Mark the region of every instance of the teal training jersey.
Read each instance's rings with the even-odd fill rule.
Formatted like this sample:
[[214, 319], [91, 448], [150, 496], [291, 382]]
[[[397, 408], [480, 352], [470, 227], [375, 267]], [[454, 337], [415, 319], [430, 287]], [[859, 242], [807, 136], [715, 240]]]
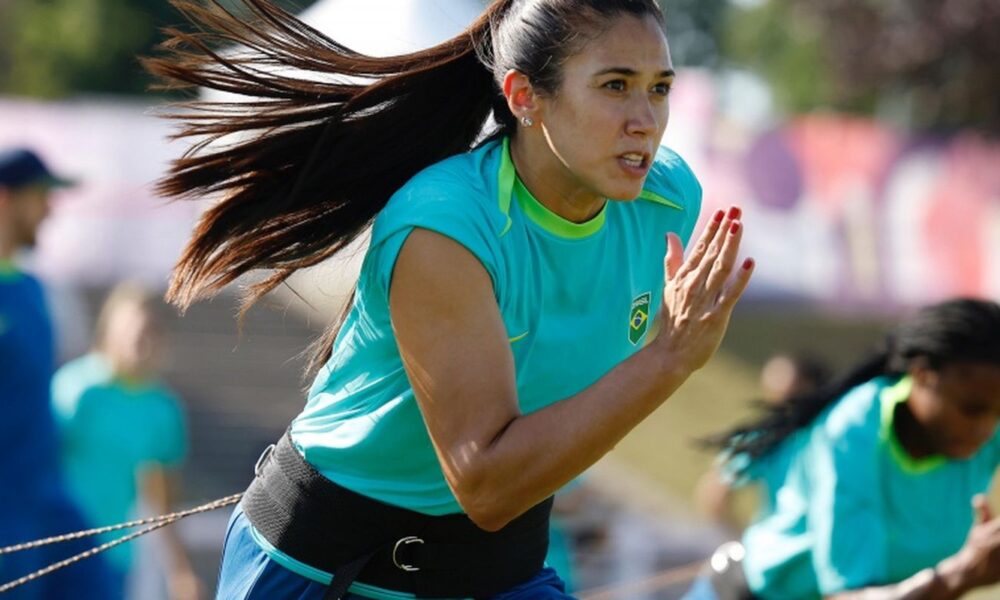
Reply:
[[[743, 540], [747, 552], [744, 567], [752, 592], [770, 600], [804, 600], [869, 586], [896, 583], [960, 550], [973, 523], [972, 496], [987, 491], [1000, 461], [1000, 431], [970, 460], [948, 460], [941, 456], [918, 460], [911, 458], [901, 446], [892, 426], [895, 407], [909, 396], [912, 379], [881, 377], [855, 388], [818, 417], [812, 425], [794, 434], [769, 456], [751, 467], [750, 477], [761, 477], [772, 503], [746, 531]], [[788, 468], [770, 469], [771, 460], [780, 462]]]
[[[186, 426], [180, 403], [170, 391], [158, 383], [129, 384], [115, 378], [105, 360], [99, 354], [90, 354], [66, 364], [54, 376], [52, 386], [54, 410], [61, 427], [63, 460], [70, 489], [92, 526], [113, 525], [127, 520], [134, 515], [138, 477], [144, 467], [154, 465], [170, 467], [179, 466], [187, 450]], [[122, 544], [108, 551], [111, 557], [121, 568], [129, 565], [131, 544]], [[120, 537], [120, 533], [111, 533], [102, 542]]]
[[442, 161], [420, 172], [395, 194], [375, 221], [370, 246], [361, 270], [354, 304], [334, 344], [332, 356], [312, 385], [304, 411], [292, 422], [292, 439], [308, 462], [337, 484], [377, 500], [432, 515], [462, 512], [443, 475], [401, 361], [389, 318], [389, 290], [393, 266], [406, 237], [417, 226], [456, 240], [479, 260], [490, 277], [513, 355], [520, 408], [526, 414], [582, 391], [643, 345], [662, 295], [665, 233], [673, 231], [687, 242], [698, 218], [701, 196], [700, 186], [685, 162], [665, 147], [659, 151], [639, 200], [607, 202], [598, 215], [581, 225], [562, 219], [535, 200], [517, 178], [506, 139]]

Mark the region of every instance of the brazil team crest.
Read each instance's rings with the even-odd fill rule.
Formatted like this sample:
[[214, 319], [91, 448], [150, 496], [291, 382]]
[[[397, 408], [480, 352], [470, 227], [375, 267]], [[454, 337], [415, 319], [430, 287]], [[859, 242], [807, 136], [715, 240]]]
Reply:
[[651, 298], [650, 292], [645, 292], [635, 297], [632, 301], [629, 316], [629, 331], [628, 336], [631, 344], [636, 345], [647, 331]]

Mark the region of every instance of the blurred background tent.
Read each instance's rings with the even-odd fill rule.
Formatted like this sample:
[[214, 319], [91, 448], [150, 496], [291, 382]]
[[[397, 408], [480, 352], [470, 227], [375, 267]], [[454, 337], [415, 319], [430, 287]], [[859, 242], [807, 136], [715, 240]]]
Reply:
[[[609, 551], [630, 557], [628, 573], [591, 556], [589, 586], [637, 577], [708, 552], [713, 535], [691, 517], [690, 490], [712, 457], [694, 447], [692, 440], [744, 417], [746, 401], [756, 395], [756, 370], [774, 350], [804, 350], [843, 366], [879, 337], [885, 322], [917, 305], [962, 293], [1000, 299], [1000, 38], [1000, 0], [914, 0], [873, 3], [808, 0], [663, 0], [674, 61], [679, 68], [665, 141], [689, 160], [705, 187], [704, 213], [736, 202], [745, 208], [746, 252], [758, 259], [758, 270], [720, 355], [614, 451], [591, 478], [595, 485], [617, 491], [621, 528]], [[44, 276], [58, 316], [64, 360], [86, 350], [93, 310], [109, 285], [134, 277], [161, 289], [204, 202], [166, 202], [152, 194], [152, 184], [186, 145], [168, 140], [173, 126], [156, 116], [166, 102], [191, 96], [154, 93], [135, 56], [154, 54], [160, 27], [179, 24], [181, 16], [163, 0], [10, 0], [0, 4], [0, 146], [32, 145], [53, 165], [83, 184], [58, 196], [35, 253], [25, 257]], [[290, 284], [309, 301], [303, 306], [287, 289], [250, 313], [241, 336], [235, 332], [233, 295], [197, 306], [171, 323], [175, 354], [169, 377], [190, 407], [192, 446], [185, 498], [188, 504], [237, 491], [246, 483], [259, 449], [279, 434], [302, 404], [301, 353], [315, 332], [331, 318], [352, 281], [350, 260], [340, 259]], [[345, 45], [376, 54], [405, 52], [455, 35], [483, 9], [481, 0], [322, 0], [318, 3], [278, 1]], [[203, 551], [207, 582], [214, 581], [221, 515], [181, 525], [188, 542]], [[241, 10], [237, 0], [219, 0], [233, 10]], [[676, 589], [647, 596], [674, 598]]]

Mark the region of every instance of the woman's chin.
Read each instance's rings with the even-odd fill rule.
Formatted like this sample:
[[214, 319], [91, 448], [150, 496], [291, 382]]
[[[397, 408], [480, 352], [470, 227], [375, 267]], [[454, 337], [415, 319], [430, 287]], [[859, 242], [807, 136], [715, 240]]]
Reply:
[[643, 189], [644, 180], [637, 185], [631, 181], [629, 185], [620, 185], [608, 188], [604, 195], [611, 200], [620, 201], [632, 201], [638, 198]]

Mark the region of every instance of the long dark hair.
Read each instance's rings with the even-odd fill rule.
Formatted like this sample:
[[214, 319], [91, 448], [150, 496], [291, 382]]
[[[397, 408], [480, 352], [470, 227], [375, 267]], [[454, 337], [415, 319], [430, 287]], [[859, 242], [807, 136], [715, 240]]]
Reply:
[[[337, 43], [266, 0], [243, 0], [250, 16], [232, 13], [214, 0], [170, 0], [196, 26], [196, 33], [167, 29], [168, 40], [160, 46], [165, 56], [143, 60], [146, 69], [163, 80], [163, 89], [205, 87], [251, 98], [249, 102], [190, 102], [171, 117], [184, 123], [177, 137], [193, 137], [199, 141], [173, 164], [158, 188], [163, 195], [190, 199], [217, 192], [223, 199], [204, 214], [174, 270], [167, 298], [183, 309], [199, 299], [211, 296], [245, 273], [265, 268], [274, 272], [246, 290], [244, 310], [296, 270], [315, 265], [342, 250], [362, 232], [398, 188], [422, 168], [472, 147], [492, 113], [497, 128], [487, 137], [515, 135], [517, 125], [499, 88], [510, 68], [524, 73], [540, 93], [554, 93], [559, 85], [562, 64], [615, 15], [654, 16], [663, 28], [663, 19], [655, 0], [496, 0], [464, 33], [439, 45], [411, 54], [381, 58], [362, 55]], [[336, 324], [323, 339], [312, 367], [327, 360]], [[233, 134], [244, 134], [231, 145], [211, 144]], [[311, 73], [313, 78], [288, 74], [290, 68]]]
[[902, 322], [885, 339], [880, 350], [867, 359], [860, 362], [842, 376], [814, 392], [796, 396], [779, 405], [763, 407], [759, 419], [709, 439], [709, 443], [724, 448], [730, 456], [744, 455], [752, 460], [767, 455], [791, 434], [808, 425], [831, 404], [856, 386], [882, 375], [901, 375], [908, 371], [914, 360], [921, 359], [932, 369], [940, 369], [952, 363], [981, 362], [1000, 365], [1000, 305], [990, 301], [970, 299], [955, 299], [924, 308]]

